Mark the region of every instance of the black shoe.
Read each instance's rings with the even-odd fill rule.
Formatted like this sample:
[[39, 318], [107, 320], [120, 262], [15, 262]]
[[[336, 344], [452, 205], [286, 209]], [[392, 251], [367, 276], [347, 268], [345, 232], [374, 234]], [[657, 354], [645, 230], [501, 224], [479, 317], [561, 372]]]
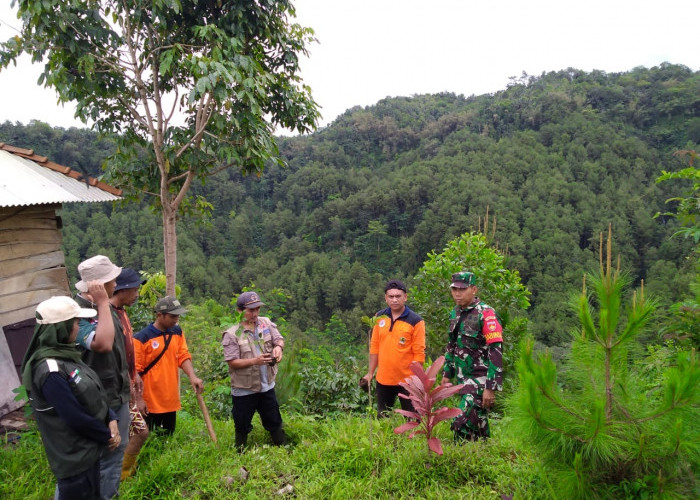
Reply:
[[247, 442], [247, 438], [248, 434], [246, 433], [236, 432], [235, 435], [235, 446], [239, 453], [243, 452]]
[[288, 440], [286, 435], [281, 427], [270, 432], [271, 438], [274, 445], [279, 446], [287, 444]]

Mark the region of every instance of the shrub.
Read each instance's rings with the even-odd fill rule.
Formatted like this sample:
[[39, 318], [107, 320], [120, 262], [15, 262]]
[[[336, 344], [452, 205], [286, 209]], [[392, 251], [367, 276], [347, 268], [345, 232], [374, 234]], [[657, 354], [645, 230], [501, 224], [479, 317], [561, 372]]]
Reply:
[[638, 335], [642, 332], [655, 310], [655, 304], [645, 297], [643, 286], [634, 293], [627, 308], [623, 308], [623, 292], [630, 283], [629, 277], [612, 268], [610, 261], [610, 235], [607, 250], [608, 259], [605, 268], [601, 258], [600, 273], [588, 276], [594, 293], [588, 294], [585, 279], [582, 292], [574, 302], [581, 326], [574, 334], [564, 386], [557, 379], [557, 369], [548, 352], [538, 356], [533, 355], [532, 342], [525, 343], [518, 367], [520, 386], [511, 401], [513, 425], [532, 445], [545, 464], [547, 477], [562, 498], [614, 497], [621, 494], [658, 497], [691, 496], [698, 491], [694, 479], [700, 454], [698, 391], [700, 372], [694, 351], [679, 353], [672, 364], [659, 373], [656, 366], [640, 373], [636, 364], [630, 362]]
[[479, 296], [495, 309], [504, 328], [504, 347], [503, 352], [504, 372], [507, 376], [514, 371], [515, 361], [514, 348], [526, 332], [527, 322], [525, 318], [520, 316], [529, 306], [529, 291], [521, 284], [518, 272], [506, 268], [505, 255], [497, 250], [490, 247], [486, 237], [479, 233], [465, 233], [447, 244], [442, 253], [431, 252], [424, 264], [414, 278], [415, 284], [411, 289], [411, 301], [417, 312], [422, 315], [426, 323], [426, 344], [427, 352], [432, 358], [444, 353], [446, 342], [446, 325], [450, 310], [454, 307], [449, 287], [452, 273], [467, 269], [474, 272], [478, 278]]

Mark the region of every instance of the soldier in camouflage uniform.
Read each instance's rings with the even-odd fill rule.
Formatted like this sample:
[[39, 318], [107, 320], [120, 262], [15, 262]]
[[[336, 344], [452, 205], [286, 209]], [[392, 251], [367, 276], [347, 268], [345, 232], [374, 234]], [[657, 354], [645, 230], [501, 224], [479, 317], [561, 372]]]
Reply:
[[463, 413], [452, 421], [455, 440], [476, 440], [489, 437], [488, 410], [493, 406], [496, 391], [502, 390], [502, 327], [495, 311], [476, 296], [478, 290], [475, 275], [470, 272], [463, 271], [452, 275], [451, 291], [456, 307], [451, 311], [443, 377], [443, 384], [455, 378], [458, 384], [466, 383], [459, 406]]

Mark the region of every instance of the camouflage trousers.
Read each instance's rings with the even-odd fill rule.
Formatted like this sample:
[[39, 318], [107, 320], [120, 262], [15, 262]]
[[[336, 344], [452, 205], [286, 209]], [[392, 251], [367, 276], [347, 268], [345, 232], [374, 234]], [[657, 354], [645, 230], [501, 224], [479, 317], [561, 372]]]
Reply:
[[482, 400], [483, 393], [486, 381], [486, 377], [480, 377], [476, 378], [470, 378], [464, 381], [466, 385], [462, 392], [462, 397], [458, 406], [463, 413], [452, 421], [451, 428], [454, 433], [454, 437], [455, 441], [476, 441], [481, 438], [485, 439], [491, 436], [488, 421], [488, 411], [483, 407]]

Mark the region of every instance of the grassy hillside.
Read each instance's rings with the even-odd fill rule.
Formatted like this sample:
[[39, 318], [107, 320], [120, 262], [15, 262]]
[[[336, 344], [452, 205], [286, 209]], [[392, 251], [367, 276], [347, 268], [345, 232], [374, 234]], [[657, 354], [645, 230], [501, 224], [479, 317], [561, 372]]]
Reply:
[[[536, 479], [533, 459], [514, 436], [507, 436], [507, 422], [495, 424], [496, 437], [487, 443], [452, 444], [448, 425], [444, 423], [439, 434], [444, 440], [444, 456], [429, 455], [424, 441], [393, 434], [392, 428], [403, 421], [401, 416], [382, 422], [360, 416], [329, 419], [283, 415], [292, 444], [281, 448], [272, 447], [258, 419], [254, 420], [255, 429], [248, 441], [257, 444], [240, 456], [234, 449], [233, 421], [214, 421], [219, 445], [210, 442], [203, 420], [180, 412], [176, 433], [170, 438], [150, 438], [142, 453], [137, 474], [122, 484], [121, 497], [127, 499], [171, 499], [180, 498], [207, 499], [242, 498], [259, 499], [282, 498], [327, 499], [396, 499], [405, 498], [450, 499], [478, 498], [500, 500], [504, 498], [543, 498], [545, 486]], [[54, 483], [37, 434], [23, 434], [19, 443], [5, 446], [0, 450], [3, 476], [0, 486], [0, 497], [7, 500], [45, 499], [53, 495]]]

